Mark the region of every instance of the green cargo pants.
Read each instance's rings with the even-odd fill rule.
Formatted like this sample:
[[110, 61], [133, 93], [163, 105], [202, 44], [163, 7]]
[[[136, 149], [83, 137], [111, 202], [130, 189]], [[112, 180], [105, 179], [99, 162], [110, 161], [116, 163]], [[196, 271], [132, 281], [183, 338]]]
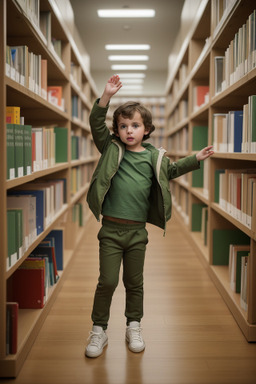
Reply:
[[126, 293], [126, 304], [125, 313], [127, 325], [132, 321], [140, 321], [143, 316], [143, 274], [146, 245], [148, 242], [148, 234], [144, 223], [134, 224], [124, 224], [116, 223], [103, 219], [101, 228], [98, 234], [99, 246], [99, 251], [100, 273], [97, 286], [95, 293], [92, 314], [92, 318], [93, 324], [103, 327], [103, 329], [107, 329], [110, 312], [110, 308], [114, 292], [118, 284], [121, 262], [123, 262], [123, 281]]

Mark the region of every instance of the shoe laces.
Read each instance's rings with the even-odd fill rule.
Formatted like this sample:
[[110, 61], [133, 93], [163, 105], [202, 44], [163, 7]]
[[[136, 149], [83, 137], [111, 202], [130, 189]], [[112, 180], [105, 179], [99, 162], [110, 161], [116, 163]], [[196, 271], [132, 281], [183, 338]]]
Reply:
[[132, 341], [137, 341], [141, 342], [143, 341], [141, 332], [142, 330], [142, 328], [141, 327], [138, 327], [134, 328], [129, 328], [130, 336], [131, 334]]
[[91, 331], [90, 332], [89, 336], [88, 341], [90, 341], [90, 345], [92, 346], [96, 346], [98, 349], [101, 345], [101, 338], [102, 340], [104, 333], [103, 335], [103, 331], [102, 333], [98, 333]]

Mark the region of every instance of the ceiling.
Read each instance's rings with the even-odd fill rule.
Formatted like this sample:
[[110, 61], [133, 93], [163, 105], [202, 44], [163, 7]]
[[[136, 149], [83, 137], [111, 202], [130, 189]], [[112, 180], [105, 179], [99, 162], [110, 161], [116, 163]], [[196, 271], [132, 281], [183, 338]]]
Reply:
[[[146, 71], [140, 71], [146, 74], [143, 85], [143, 90], [138, 92], [140, 96], [161, 96], [165, 95], [165, 87], [167, 78], [168, 58], [180, 26], [180, 18], [184, 0], [73, 0], [69, 0], [74, 11], [75, 23], [86, 50], [90, 57], [90, 71], [99, 92], [101, 92], [107, 80], [113, 73], [118, 73], [122, 79], [122, 71], [115, 71], [111, 70], [111, 64], [125, 64], [125, 62], [111, 62], [107, 59], [109, 55], [125, 54], [149, 55], [149, 60], [143, 63], [149, 67]], [[155, 17], [146, 19], [136, 18], [132, 19], [126, 18], [121, 19], [109, 18], [104, 19], [97, 16], [97, 9], [111, 9], [115, 8], [119, 9], [124, 7], [142, 9], [146, 8], [155, 9]], [[105, 51], [105, 44], [122, 44], [150, 44], [151, 48], [149, 51]], [[137, 95], [136, 92], [128, 90], [123, 85], [122, 94], [130, 94]], [[134, 62], [134, 64], [143, 64], [140, 62]], [[126, 70], [125, 73], [130, 72], [136, 72]]]

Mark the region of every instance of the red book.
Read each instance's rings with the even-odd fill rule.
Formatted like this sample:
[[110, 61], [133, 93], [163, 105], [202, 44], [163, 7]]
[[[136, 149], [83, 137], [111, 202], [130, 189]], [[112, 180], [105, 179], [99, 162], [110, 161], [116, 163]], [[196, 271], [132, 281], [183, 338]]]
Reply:
[[14, 273], [11, 278], [10, 284], [8, 287], [8, 301], [14, 301], [19, 303], [19, 308], [28, 309], [43, 308], [44, 304], [44, 292], [45, 286], [44, 282], [45, 276], [45, 272], [44, 268], [34, 268], [32, 269], [17, 269]]
[[209, 86], [196, 86], [196, 104], [198, 107], [204, 104], [205, 102], [205, 97], [208, 92], [209, 94]]
[[7, 328], [6, 326], [7, 332], [7, 352], [11, 354], [16, 354], [17, 352], [18, 336], [18, 310], [19, 306], [17, 302], [8, 302], [6, 303], [7, 317]]

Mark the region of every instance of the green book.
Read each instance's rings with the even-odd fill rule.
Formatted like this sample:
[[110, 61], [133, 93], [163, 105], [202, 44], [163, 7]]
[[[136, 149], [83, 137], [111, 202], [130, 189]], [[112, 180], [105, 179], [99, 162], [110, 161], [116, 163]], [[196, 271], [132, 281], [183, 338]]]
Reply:
[[7, 265], [7, 269], [8, 269], [13, 265], [14, 265], [17, 259], [17, 246], [16, 225], [16, 214], [14, 210], [7, 210], [7, 238], [8, 252]]
[[202, 228], [202, 209], [207, 205], [200, 203], [193, 203], [192, 206], [192, 226], [191, 228], [192, 232], [200, 232]]
[[205, 215], [204, 220], [202, 224], [204, 225], [204, 245], [206, 246], [208, 241], [207, 237], [207, 233], [208, 219], [208, 209], [205, 210]]
[[71, 136], [71, 159], [73, 160], [77, 160], [78, 158], [78, 139], [80, 139], [76, 136]]
[[249, 124], [251, 131], [251, 152], [255, 153], [256, 151], [256, 95], [250, 95], [249, 98], [248, 102], [249, 104], [249, 112], [250, 126]]
[[24, 165], [23, 167], [24, 161], [24, 147], [23, 138], [24, 136], [23, 125], [15, 124], [13, 124], [14, 128], [14, 138], [15, 158], [15, 177], [20, 177], [24, 176]]
[[218, 170], [215, 170], [214, 189], [214, 202], [219, 203], [219, 188], [220, 174], [225, 173], [225, 170], [221, 169], [216, 169]]
[[200, 163], [200, 169], [196, 170], [195, 169], [192, 173], [192, 187], [194, 187], [203, 188], [204, 172], [204, 163], [202, 160]]
[[56, 127], [54, 128], [55, 136], [55, 159], [56, 163], [67, 162], [68, 160], [68, 128], [64, 127]]
[[7, 179], [14, 179], [15, 177], [15, 158], [14, 139], [14, 128], [13, 124], [6, 124], [6, 141], [7, 161], [7, 171], [6, 169], [7, 175]]
[[248, 251], [239, 251], [237, 252], [236, 269], [236, 293], [240, 293], [241, 291], [241, 277], [242, 261], [242, 257], [250, 255]]
[[21, 209], [16, 208], [14, 209], [9, 209], [7, 210], [15, 213], [15, 224], [16, 240], [16, 244], [17, 260], [22, 257], [23, 251], [23, 210]]
[[194, 126], [192, 130], [192, 150], [195, 151], [200, 150], [208, 145], [208, 127], [206, 126]]
[[24, 175], [30, 175], [32, 172], [32, 126], [30, 125], [24, 125], [23, 128], [24, 134], [23, 138], [24, 152]]
[[228, 265], [229, 261], [229, 248], [230, 244], [243, 245], [250, 244], [250, 238], [246, 234], [239, 230], [234, 229], [213, 229], [213, 265]]
[[81, 226], [82, 228], [83, 224], [83, 205], [82, 203], [78, 203], [79, 209], [79, 226]]

